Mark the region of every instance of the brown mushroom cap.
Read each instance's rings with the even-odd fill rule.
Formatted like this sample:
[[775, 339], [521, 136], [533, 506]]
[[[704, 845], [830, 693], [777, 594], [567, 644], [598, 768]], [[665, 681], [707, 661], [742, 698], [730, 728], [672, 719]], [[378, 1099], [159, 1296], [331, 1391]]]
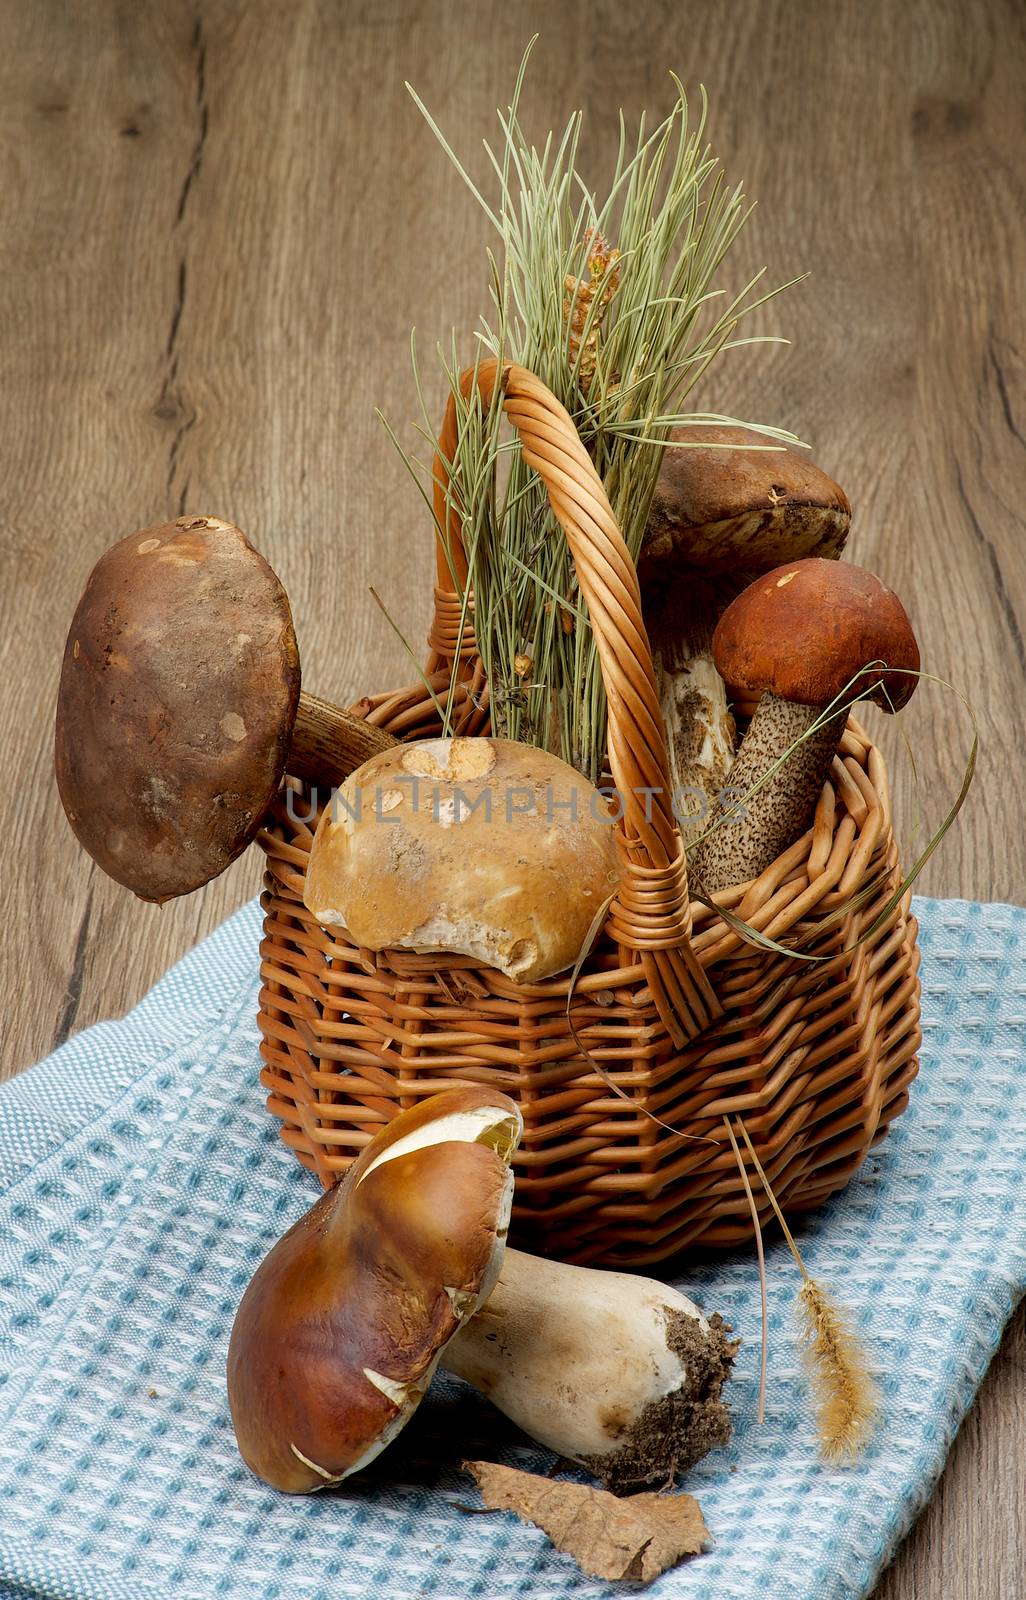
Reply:
[[911, 623], [899, 598], [872, 573], [847, 563], [815, 558], [785, 564], [757, 579], [726, 609], [713, 635], [713, 653], [718, 671], [732, 688], [758, 693], [768, 690], [783, 700], [810, 707], [824, 707], [839, 696], [861, 668], [876, 661], [893, 670], [870, 674], [851, 686], [852, 698], [870, 699], [887, 710], [903, 708], [915, 690], [921, 657]]
[[56, 715], [55, 762], [60, 797], [78, 840], [105, 872], [146, 900], [161, 902], [199, 887], [224, 870], [252, 840], [281, 781], [300, 692], [299, 660], [288, 598], [272, 570], [237, 527], [212, 517], [185, 517], [138, 531], [111, 547], [94, 567], [76, 611], [65, 650]]
[[241, 1301], [228, 1352], [228, 1389], [233, 1422], [242, 1458], [266, 1483], [289, 1492], [311, 1492], [363, 1468], [396, 1436], [419, 1404], [446, 1345], [492, 1291], [501, 1269], [513, 1190], [510, 1158], [523, 1128], [514, 1102], [497, 1091], [470, 1086], [435, 1095], [396, 1117], [367, 1145], [339, 1186], [321, 1198], [264, 1259]]
[[666, 561], [707, 573], [766, 570], [786, 561], [814, 555], [836, 559], [845, 544], [852, 512], [844, 491], [805, 454], [788, 446], [766, 450], [778, 442], [741, 427], [705, 425], [673, 429], [669, 439], [687, 444], [733, 445], [738, 448], [666, 448], [656, 486], [639, 561], [641, 579], [659, 580]]

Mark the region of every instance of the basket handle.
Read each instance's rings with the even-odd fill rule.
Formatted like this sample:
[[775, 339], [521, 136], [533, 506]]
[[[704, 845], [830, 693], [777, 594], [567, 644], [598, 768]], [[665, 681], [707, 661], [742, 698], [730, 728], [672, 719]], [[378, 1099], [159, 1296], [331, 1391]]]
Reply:
[[[640, 955], [660, 1018], [678, 1045], [702, 1030], [722, 1010], [690, 944], [691, 924], [685, 852], [673, 811], [663, 726], [650, 646], [643, 620], [637, 574], [602, 483], [566, 409], [537, 377], [520, 365], [490, 359], [461, 374], [460, 390], [467, 399], [476, 381], [484, 406], [490, 403], [497, 380], [503, 385], [503, 409], [520, 436], [524, 458], [545, 483], [552, 509], [566, 537], [590, 617], [607, 699], [609, 766], [620, 801], [619, 841], [622, 867], [621, 885], [609, 911], [608, 930], [619, 943]], [[457, 425], [455, 399], [450, 393], [434, 463], [434, 506], [439, 528], [448, 516], [448, 549], [439, 537], [437, 607], [450, 611], [456, 586], [467, 588], [468, 568], [459, 516], [448, 495], [448, 464], [455, 450]]]

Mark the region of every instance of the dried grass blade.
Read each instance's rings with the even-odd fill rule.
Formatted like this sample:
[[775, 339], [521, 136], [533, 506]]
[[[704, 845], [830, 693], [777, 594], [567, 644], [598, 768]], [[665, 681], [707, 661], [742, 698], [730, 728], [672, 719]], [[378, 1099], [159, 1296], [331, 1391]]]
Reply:
[[756, 1244], [760, 1286], [761, 1314], [760, 1371], [757, 1411], [757, 1421], [760, 1426], [764, 1423], [767, 1380], [768, 1352], [768, 1324], [767, 1285], [763, 1238], [758, 1211], [745, 1164], [728, 1117], [724, 1121], [743, 1184], [751, 1213]]

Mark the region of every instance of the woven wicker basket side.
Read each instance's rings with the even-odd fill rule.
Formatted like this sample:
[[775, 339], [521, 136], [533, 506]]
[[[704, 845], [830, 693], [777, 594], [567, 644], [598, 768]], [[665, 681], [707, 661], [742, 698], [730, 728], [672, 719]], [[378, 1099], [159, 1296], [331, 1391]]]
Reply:
[[[689, 1246], [734, 1245], [752, 1236], [748, 1204], [722, 1119], [742, 1117], [784, 1208], [793, 1213], [818, 1205], [848, 1179], [906, 1104], [919, 1041], [916, 927], [907, 899], [887, 905], [900, 881], [883, 760], [858, 723], [851, 718], [811, 828], [757, 880], [715, 897], [718, 906], [817, 962], [752, 948], [717, 911], [687, 900], [685, 863], [672, 814], [647, 827], [635, 809], [622, 833], [627, 884], [572, 989], [568, 975], [520, 986], [467, 957], [360, 950], [341, 929], [323, 929], [302, 904], [303, 876], [318, 813], [317, 796], [293, 784], [259, 839], [266, 852], [260, 1017], [264, 1085], [286, 1143], [325, 1185], [334, 1182], [382, 1123], [429, 1093], [467, 1081], [492, 1084], [515, 1096], [524, 1114], [514, 1215], [520, 1243], [568, 1259], [630, 1265], [660, 1261]], [[546, 458], [535, 456], [571, 545], [596, 630], [610, 702], [610, 764], [620, 792], [669, 784], [634, 571], [595, 478], [569, 420], [530, 374], [505, 374], [516, 424], [541, 436]], [[440, 561], [428, 683], [364, 699], [353, 709], [403, 739], [438, 736], [438, 698], [462, 732], [487, 732], [487, 688], [446, 560]]]
[[[857, 724], [851, 723], [812, 830], [752, 886], [718, 897], [753, 926], [828, 959], [814, 966], [753, 950], [705, 905], [693, 904], [695, 953], [714, 975], [726, 1015], [706, 1036], [680, 1050], [669, 1040], [631, 961], [604, 935], [575, 987], [571, 1009], [578, 1038], [623, 1094], [615, 1093], [584, 1057], [567, 1026], [567, 978], [522, 988], [466, 958], [361, 951], [339, 930], [322, 929], [302, 903], [303, 872], [317, 813], [304, 822], [310, 792], [294, 790], [260, 840], [267, 852], [261, 1006], [263, 1080], [285, 1141], [325, 1185], [335, 1181], [381, 1123], [426, 1094], [466, 1081], [492, 1083], [517, 1097], [525, 1118], [515, 1213], [521, 1242], [568, 1259], [625, 1264], [655, 1263], [690, 1245], [738, 1245], [752, 1234], [744, 1191], [721, 1121], [741, 1115], [788, 1214], [815, 1207], [845, 1184], [906, 1104], [920, 1040], [915, 924], [903, 899], [868, 940], [852, 949], [900, 881], [882, 760]], [[866, 886], [873, 886], [864, 904], [832, 920]]]

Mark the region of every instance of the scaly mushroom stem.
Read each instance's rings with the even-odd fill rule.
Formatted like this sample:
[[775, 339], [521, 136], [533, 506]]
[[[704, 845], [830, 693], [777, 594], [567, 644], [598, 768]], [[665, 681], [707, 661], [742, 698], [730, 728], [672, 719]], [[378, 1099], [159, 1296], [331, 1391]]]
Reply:
[[672, 584], [658, 600], [645, 596], [645, 621], [652, 648], [665, 732], [675, 812], [686, 847], [703, 833], [712, 817], [735, 755], [735, 724], [728, 705], [726, 688], [712, 657], [712, 634], [720, 614], [747, 582], [747, 576], [740, 579], [722, 578], [710, 581], [687, 574]]
[[531, 1437], [565, 1457], [579, 1462], [615, 1491], [668, 1482], [730, 1436], [730, 1417], [720, 1395], [736, 1350], [718, 1316], [707, 1321], [689, 1299], [664, 1284], [631, 1275], [576, 1267], [507, 1249], [498, 1282], [484, 1306], [465, 1323], [443, 1353], [443, 1365], [475, 1386]]
[[[793, 703], [764, 691], [727, 779], [721, 825], [704, 839], [689, 859], [689, 874], [706, 895], [755, 878], [800, 836], [809, 823], [844, 730], [846, 710], [827, 717], [821, 709]], [[802, 740], [755, 793], [744, 799], [797, 739]], [[825, 719], [816, 731], [803, 738], [819, 717]], [[737, 814], [729, 815], [731, 803], [739, 803]]]

